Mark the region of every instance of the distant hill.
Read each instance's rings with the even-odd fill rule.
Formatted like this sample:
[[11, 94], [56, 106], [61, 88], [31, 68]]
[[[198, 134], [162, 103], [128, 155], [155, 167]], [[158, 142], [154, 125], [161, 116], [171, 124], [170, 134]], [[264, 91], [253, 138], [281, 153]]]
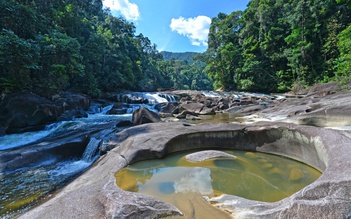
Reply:
[[184, 60], [191, 64], [194, 62], [192, 59], [194, 56], [199, 54], [201, 53], [191, 52], [173, 52], [164, 51], [160, 52], [163, 56], [165, 60], [169, 60], [173, 59], [178, 60]]

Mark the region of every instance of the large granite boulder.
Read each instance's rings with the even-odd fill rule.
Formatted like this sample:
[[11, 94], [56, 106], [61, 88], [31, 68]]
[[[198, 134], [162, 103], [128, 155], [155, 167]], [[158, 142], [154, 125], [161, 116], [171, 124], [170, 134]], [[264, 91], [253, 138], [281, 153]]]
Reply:
[[62, 92], [59, 94], [53, 96], [53, 100], [50, 100], [29, 92], [21, 92], [7, 95], [0, 103], [0, 127], [8, 134], [29, 131], [34, 131], [43, 129], [45, 125], [57, 121], [68, 120], [79, 117], [86, 117], [87, 115], [85, 111], [89, 109], [91, 99], [84, 95], [67, 92]]
[[132, 119], [132, 123], [135, 127], [135, 125], [139, 125], [143, 124], [148, 123], [160, 122], [161, 121], [160, 116], [156, 113], [152, 111], [151, 111], [144, 107], [140, 107], [140, 108], [133, 112]]
[[1, 126], [5, 127], [6, 133], [12, 133], [35, 130], [42, 129], [44, 125], [55, 121], [63, 111], [57, 105], [50, 101], [33, 93], [25, 92], [21, 92], [19, 93], [11, 94], [6, 96], [0, 103], [0, 122]]
[[158, 218], [182, 214], [176, 207], [150, 196], [124, 191], [118, 188], [114, 174], [127, 165], [140, 160], [161, 158], [170, 153], [192, 149], [213, 149], [214, 145], [222, 149], [235, 149], [276, 154], [297, 160], [312, 166], [323, 173], [321, 177], [311, 184], [289, 197], [273, 203], [253, 201], [230, 195], [224, 195], [212, 198], [204, 197], [208, 204], [208, 208], [214, 206], [230, 213], [233, 218], [351, 218], [351, 165], [349, 161], [351, 140], [351, 132], [283, 123], [258, 123], [253, 125], [223, 124], [216, 124], [212, 123], [196, 125], [188, 125], [180, 123], [155, 123], [136, 126], [110, 136], [109, 141], [104, 141], [101, 150], [111, 150], [103, 157], [89, 170], [63, 189], [49, 200], [19, 217], [22, 218]]
[[77, 109], [81, 109], [86, 111], [89, 109], [91, 102], [91, 98], [83, 94], [74, 93], [65, 91], [66, 92], [60, 92], [60, 93], [53, 96], [52, 98], [56, 105], [62, 108], [62, 111], [73, 110]]

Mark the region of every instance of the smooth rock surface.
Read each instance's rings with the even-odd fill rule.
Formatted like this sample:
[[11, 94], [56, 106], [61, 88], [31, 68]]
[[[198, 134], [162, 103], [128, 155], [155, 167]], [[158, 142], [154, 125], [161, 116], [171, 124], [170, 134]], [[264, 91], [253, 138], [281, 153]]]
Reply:
[[233, 155], [221, 151], [211, 150], [204, 150], [206, 151], [202, 151], [189, 154], [185, 156], [186, 160], [190, 161], [191, 162], [199, 162], [211, 159], [218, 158], [227, 158], [236, 159], [237, 157]]
[[135, 111], [134, 112], [132, 116], [132, 123], [135, 127], [135, 125], [139, 125], [143, 124], [148, 123], [160, 122], [161, 120], [160, 116], [156, 113], [151, 111], [146, 108], [142, 107], [141, 107]]
[[3, 129], [7, 134], [16, 133], [20, 133], [30, 131], [35, 131], [44, 129], [46, 125], [56, 121], [69, 120], [73, 118], [87, 117], [86, 111], [89, 109], [90, 103], [90, 98], [85, 95], [67, 92], [62, 92], [53, 96], [51, 100], [45, 98], [29, 92], [19, 92], [5, 96], [4, 99], [0, 100], [0, 136]]
[[43, 204], [24, 214], [19, 218], [158, 218], [181, 214], [176, 207], [146, 195], [124, 191], [117, 187], [114, 175], [117, 171], [134, 162], [147, 159], [161, 158], [170, 153], [191, 149], [211, 149], [216, 145], [220, 149], [234, 149], [263, 152], [281, 155], [298, 160], [314, 167], [323, 172], [322, 176], [313, 183], [289, 197], [277, 202], [271, 203], [261, 202], [244, 199], [236, 196], [227, 195], [205, 199], [211, 204], [230, 213], [235, 218], [351, 218], [351, 212], [351, 149], [351, 132], [282, 123], [259, 123], [254, 125], [220, 124], [187, 125], [180, 123], [154, 123], [136, 126], [110, 136], [110, 140], [102, 145], [102, 150], [111, 150], [90, 169]]

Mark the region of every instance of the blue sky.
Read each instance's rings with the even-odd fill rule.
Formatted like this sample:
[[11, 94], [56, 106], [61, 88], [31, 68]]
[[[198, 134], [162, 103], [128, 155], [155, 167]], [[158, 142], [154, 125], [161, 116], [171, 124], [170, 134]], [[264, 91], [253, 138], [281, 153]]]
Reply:
[[110, 8], [113, 15], [118, 16], [122, 15], [129, 21], [134, 23], [137, 34], [141, 33], [150, 39], [152, 43], [155, 43], [159, 51], [183, 52], [191, 51], [194, 52], [204, 52], [207, 48], [207, 35], [210, 24], [212, 18], [217, 16], [220, 11], [227, 14], [237, 10], [245, 10], [249, 0], [103, 0], [104, 6]]

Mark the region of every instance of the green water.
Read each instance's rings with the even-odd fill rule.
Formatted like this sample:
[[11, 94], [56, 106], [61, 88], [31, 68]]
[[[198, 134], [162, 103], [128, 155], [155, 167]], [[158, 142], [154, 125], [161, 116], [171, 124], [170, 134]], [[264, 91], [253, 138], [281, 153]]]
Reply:
[[[238, 159], [225, 158], [208, 160], [196, 163], [190, 162], [185, 159], [186, 155], [193, 152], [189, 151], [170, 155], [162, 159], [148, 160], [135, 163], [121, 170], [116, 173], [116, 181], [118, 186], [127, 191], [138, 192], [154, 196], [175, 205], [183, 212], [189, 211], [181, 208], [189, 208], [181, 204], [193, 200], [204, 195], [211, 197], [227, 194], [235, 195], [248, 199], [269, 202], [274, 202], [289, 196], [315, 181], [322, 173], [309, 166], [299, 162], [279, 156], [255, 152], [235, 151], [224, 151], [230, 154], [234, 154]], [[194, 202], [190, 206], [194, 207]]]

